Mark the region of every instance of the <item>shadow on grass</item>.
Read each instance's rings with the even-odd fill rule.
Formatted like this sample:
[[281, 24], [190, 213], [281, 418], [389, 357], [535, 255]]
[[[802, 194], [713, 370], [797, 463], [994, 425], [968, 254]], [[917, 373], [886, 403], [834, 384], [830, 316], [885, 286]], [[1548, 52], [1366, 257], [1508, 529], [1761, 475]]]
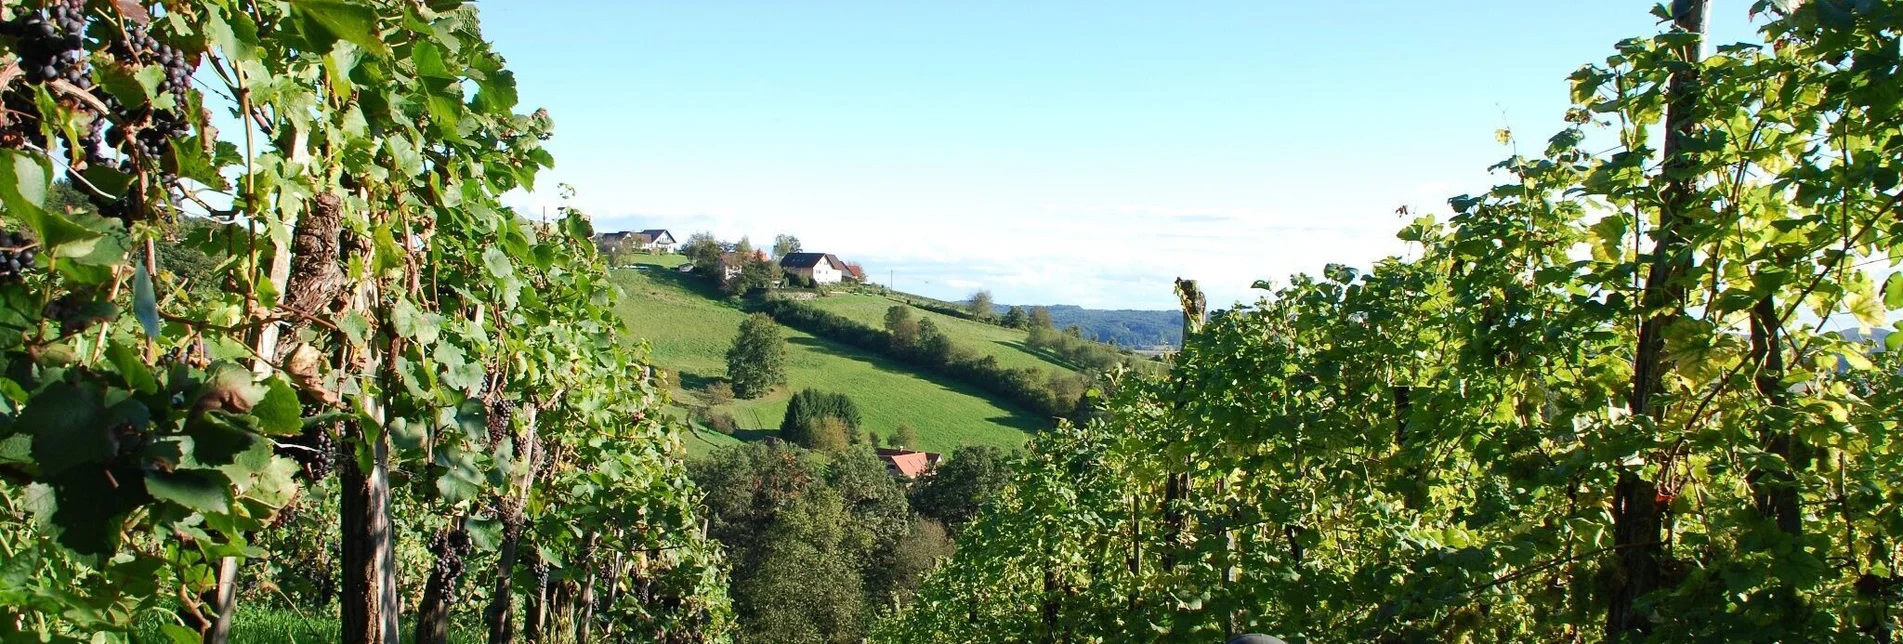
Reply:
[[1074, 364], [1052, 352], [1035, 348], [1029, 345], [1025, 340], [995, 340], [997, 344], [1015, 349], [1036, 357], [1052, 365], [1080, 373], [1084, 371], [1081, 366]]
[[720, 292], [713, 279], [694, 273], [685, 273], [675, 269], [656, 267], [638, 271], [657, 283], [673, 285], [678, 288], [716, 301], [726, 302], [726, 295]]
[[725, 381], [724, 377], [696, 373], [685, 371], [677, 371], [678, 386], [682, 389], [688, 391], [697, 391], [717, 382]]
[[1011, 415], [986, 418], [990, 422], [1029, 433], [1033, 433], [1052, 427], [1052, 420], [1043, 419], [1031, 412], [976, 387], [924, 369], [908, 369], [895, 360], [850, 346], [831, 342], [815, 337], [794, 337], [786, 339], [788, 343], [806, 347], [830, 355], [867, 364], [882, 372], [895, 375], [914, 376], [932, 383], [945, 390], [982, 399], [1001, 409], [1011, 412]]

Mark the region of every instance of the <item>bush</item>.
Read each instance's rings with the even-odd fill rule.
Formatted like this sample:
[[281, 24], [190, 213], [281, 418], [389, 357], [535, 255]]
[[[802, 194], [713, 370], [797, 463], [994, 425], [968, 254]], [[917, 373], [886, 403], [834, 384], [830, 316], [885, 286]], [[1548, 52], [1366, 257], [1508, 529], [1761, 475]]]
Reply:
[[724, 381], [713, 381], [696, 391], [696, 395], [706, 407], [715, 407], [727, 404], [733, 401], [735, 396], [732, 386]]
[[[860, 426], [861, 414], [850, 398], [842, 394], [805, 389], [798, 392], [789, 400], [787, 410], [780, 427], [780, 439], [813, 449], [824, 449], [821, 445], [830, 444], [833, 438], [829, 432], [838, 431], [838, 440], [843, 444], [863, 442], [864, 436]], [[828, 421], [837, 422], [837, 427], [825, 427]]]
[[729, 413], [725, 411], [709, 409], [699, 409], [694, 412], [695, 420], [716, 432], [725, 435], [734, 435], [738, 429], [738, 424], [735, 418]]
[[902, 422], [890, 438], [890, 444], [895, 447], [901, 447], [909, 449], [917, 449], [919, 444], [919, 438], [916, 430], [910, 423]]

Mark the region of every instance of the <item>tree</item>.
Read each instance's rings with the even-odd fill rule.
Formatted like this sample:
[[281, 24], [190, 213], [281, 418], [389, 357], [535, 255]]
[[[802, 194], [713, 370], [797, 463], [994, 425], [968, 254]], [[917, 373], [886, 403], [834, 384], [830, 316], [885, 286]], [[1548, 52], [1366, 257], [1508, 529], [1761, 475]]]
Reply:
[[916, 347], [920, 331], [920, 322], [913, 315], [911, 307], [902, 304], [889, 307], [885, 316], [885, 327], [891, 339], [893, 350], [901, 355], [908, 354]]
[[903, 447], [909, 449], [917, 449], [919, 443], [919, 439], [916, 429], [908, 422], [901, 422], [892, 436], [892, 444], [896, 447]]
[[945, 527], [936, 520], [921, 518], [914, 521], [912, 527], [896, 545], [890, 573], [892, 590], [898, 604], [903, 605], [909, 604], [919, 584], [938, 561], [953, 554], [955, 547]]
[[793, 253], [801, 252], [801, 244], [799, 239], [795, 236], [788, 234], [782, 234], [775, 237], [772, 253], [774, 258], [781, 258]]
[[844, 449], [852, 443], [851, 437], [852, 431], [844, 422], [834, 417], [827, 416], [820, 419], [806, 436], [806, 441], [802, 446], [814, 450], [828, 452], [836, 452]]
[[695, 393], [705, 407], [714, 407], [730, 403], [734, 397], [734, 392], [730, 383], [723, 381], [713, 381], [698, 389]]
[[954, 345], [951, 339], [939, 329], [931, 319], [920, 319], [917, 324], [916, 352], [928, 365], [945, 365], [950, 363], [954, 355]]
[[1013, 306], [1007, 312], [1001, 320], [1001, 324], [1009, 328], [1022, 328], [1029, 322], [1023, 306]]
[[750, 315], [743, 321], [727, 354], [728, 379], [737, 398], [753, 399], [766, 395], [774, 386], [785, 383], [786, 344], [779, 325], [766, 315], [757, 313]]
[[721, 264], [723, 253], [722, 244], [709, 232], [699, 232], [691, 235], [680, 248], [681, 254], [687, 256], [693, 265], [695, 272], [716, 279], [720, 277]]
[[[903, 490], [886, 472], [885, 466], [867, 450], [846, 448], [818, 454], [793, 447], [751, 443], [722, 450], [689, 466], [694, 480], [705, 493], [709, 535], [725, 546], [734, 565], [734, 599], [742, 624], [740, 642], [861, 642], [877, 612], [917, 584], [910, 568], [898, 568], [900, 545], [913, 530], [914, 518]], [[935, 555], [941, 548], [924, 533], [917, 537], [906, 560], [916, 564], [922, 555]]]
[[813, 449], [823, 449], [822, 443], [829, 444], [830, 437], [821, 437], [822, 429], [822, 425], [829, 420], [837, 422], [838, 440], [843, 444], [862, 442], [861, 417], [857, 407], [849, 397], [843, 394], [825, 392], [812, 389], [802, 389], [790, 398], [780, 428], [780, 439]]
[[930, 477], [924, 479], [912, 493], [912, 503], [920, 514], [937, 520], [953, 533], [976, 518], [981, 507], [1003, 489], [1010, 479], [1009, 455], [1002, 449], [990, 446], [965, 446], [955, 449]]
[[1054, 328], [1054, 323], [1050, 310], [1046, 307], [1040, 306], [1032, 307], [1028, 315], [1028, 327], [1032, 329], [1049, 329]]
[[993, 309], [994, 305], [992, 294], [987, 290], [979, 290], [974, 292], [967, 298], [966, 305], [967, 311], [976, 318], [983, 320], [991, 318], [994, 313]]

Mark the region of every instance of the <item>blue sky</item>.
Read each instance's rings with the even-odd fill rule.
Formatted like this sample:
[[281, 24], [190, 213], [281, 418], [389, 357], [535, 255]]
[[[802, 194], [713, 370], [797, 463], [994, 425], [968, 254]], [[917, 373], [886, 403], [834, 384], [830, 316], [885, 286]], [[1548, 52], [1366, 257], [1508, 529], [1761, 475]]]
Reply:
[[[1400, 253], [1398, 206], [1443, 212], [1446, 198], [1491, 187], [1486, 168], [1510, 153], [1492, 134], [1504, 126], [1536, 144], [1561, 127], [1570, 71], [1605, 56], [1618, 39], [1655, 32], [1652, 3], [1634, 0], [1303, 3], [1273, 2], [539, 2], [492, 0], [481, 3], [486, 30], [518, 75], [524, 110], [548, 107], [558, 124], [551, 146], [558, 162], [538, 193], [511, 196], [530, 211], [553, 204], [555, 182], [573, 184], [600, 229], [666, 227], [681, 237], [704, 229], [726, 239], [796, 233], [807, 248], [860, 261], [879, 282], [892, 275], [899, 289], [954, 299], [984, 287], [1005, 303], [1063, 303], [1105, 308], [1172, 308], [1174, 277], [1199, 278], [1215, 305], [1256, 298], [1252, 282]], [[1750, 38], [1746, 0], [1716, 3], [1714, 37], [1727, 42]]]

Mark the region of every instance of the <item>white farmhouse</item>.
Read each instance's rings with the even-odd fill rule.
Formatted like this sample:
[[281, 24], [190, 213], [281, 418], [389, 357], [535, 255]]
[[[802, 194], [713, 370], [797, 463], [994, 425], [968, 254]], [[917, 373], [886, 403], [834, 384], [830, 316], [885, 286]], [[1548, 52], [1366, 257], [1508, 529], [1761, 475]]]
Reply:
[[841, 281], [847, 269], [845, 263], [830, 253], [803, 253], [789, 253], [780, 258], [780, 265], [784, 272], [802, 276], [816, 284], [833, 284]]
[[676, 241], [669, 231], [664, 229], [647, 229], [634, 234], [634, 241], [639, 249], [657, 253], [671, 253], [675, 249]]

